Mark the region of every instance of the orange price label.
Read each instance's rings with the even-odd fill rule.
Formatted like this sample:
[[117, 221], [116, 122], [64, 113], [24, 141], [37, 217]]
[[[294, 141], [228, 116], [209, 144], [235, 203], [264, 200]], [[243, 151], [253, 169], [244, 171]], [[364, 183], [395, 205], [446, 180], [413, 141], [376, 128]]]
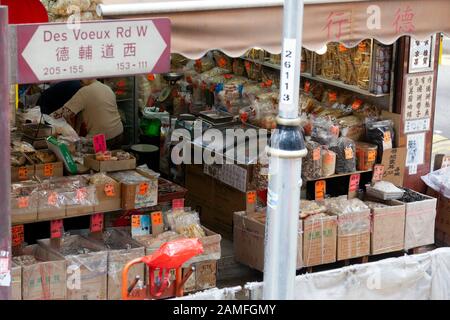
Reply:
[[386, 131], [385, 133], [384, 131], [384, 141], [385, 143], [389, 143], [391, 140], [391, 135], [390, 131]]
[[317, 148], [313, 150], [313, 161], [317, 161], [320, 160], [321, 153], [321, 149], [319, 148]]
[[353, 149], [350, 147], [346, 147], [344, 153], [345, 151], [345, 159], [348, 160], [352, 159], [354, 155], [353, 154]]
[[361, 42], [358, 46], [358, 50], [361, 52], [365, 51], [367, 47], [366, 43], [365, 42]]
[[29, 197], [20, 197], [17, 199], [18, 207], [21, 208], [28, 208], [29, 206]]
[[132, 215], [131, 218], [131, 225], [133, 228], [137, 228], [140, 227], [141, 223], [140, 224], [141, 219], [140, 215]]
[[218, 63], [219, 67], [224, 68], [226, 66], [227, 62], [225, 58], [221, 57], [218, 61]]
[[353, 110], [358, 110], [361, 106], [363, 102], [362, 100], [358, 99], [357, 99], [353, 102], [352, 107]]
[[104, 191], [107, 197], [114, 197], [116, 195], [115, 188], [113, 184], [107, 183], [106, 185], [105, 183]]
[[338, 126], [334, 125], [330, 127], [330, 130], [331, 134], [337, 137], [339, 136], [339, 131], [340, 131]]
[[376, 182], [377, 181], [381, 181], [383, 179], [384, 171], [384, 165], [375, 165], [373, 169], [373, 174], [372, 181]]
[[140, 184], [139, 185], [139, 189], [138, 191], [139, 195], [146, 195], [148, 193], [149, 185], [149, 184], [145, 182]]
[[51, 192], [47, 199], [48, 205], [52, 206], [56, 206], [57, 204], [57, 202], [58, 196], [56, 192]]
[[340, 44], [339, 46], [339, 50], [340, 52], [344, 52], [348, 50], [344, 45]]
[[103, 213], [99, 213], [91, 215], [90, 231], [93, 232], [101, 232], [103, 229], [103, 225], [104, 217]]
[[20, 180], [24, 180], [28, 178], [28, 169], [25, 167], [20, 167], [18, 170], [18, 175]]
[[63, 233], [63, 220], [61, 219], [57, 220], [53, 220], [51, 221], [50, 230], [51, 236], [50, 236], [52, 239], [57, 238], [61, 238]]
[[76, 190], [76, 198], [78, 202], [83, 202], [87, 197], [87, 189], [85, 188], [80, 188]]
[[324, 180], [320, 180], [315, 182], [315, 200], [323, 200], [325, 197], [326, 188], [326, 184]]
[[350, 176], [349, 192], [356, 192], [358, 190], [360, 181], [360, 174], [354, 174]]
[[52, 177], [54, 175], [53, 164], [44, 164], [44, 176], [47, 177]]
[[12, 246], [20, 246], [24, 241], [24, 225], [15, 225], [17, 226], [13, 226], [11, 230], [12, 242]]
[[337, 93], [335, 92], [329, 92], [328, 96], [330, 104], [331, 103], [336, 102], [337, 100]]
[[334, 158], [331, 152], [326, 152], [324, 156], [324, 160], [325, 164], [332, 164], [334, 159]]
[[163, 224], [163, 219], [162, 212], [158, 211], [160, 212], [155, 212], [151, 213], [151, 218], [152, 226], [155, 226]]
[[256, 191], [250, 191], [248, 192], [247, 193], [247, 203], [250, 204], [254, 204], [256, 201]]
[[372, 162], [376, 160], [376, 151], [374, 150], [369, 150], [368, 153], [368, 162]]
[[147, 80], [152, 81], [156, 80], [155, 79], [155, 75], [153, 74], [148, 74], [147, 76]]

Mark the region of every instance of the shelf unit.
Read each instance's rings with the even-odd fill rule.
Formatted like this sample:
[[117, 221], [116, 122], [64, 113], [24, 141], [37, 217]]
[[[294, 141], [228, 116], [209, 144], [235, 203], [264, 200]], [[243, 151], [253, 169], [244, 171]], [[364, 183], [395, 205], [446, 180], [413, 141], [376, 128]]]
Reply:
[[309, 182], [323, 180], [331, 179], [339, 177], [349, 176], [355, 174], [360, 174], [367, 173], [372, 171], [372, 169], [369, 170], [361, 171], [348, 172], [350, 173], [335, 174], [327, 177], [323, 177], [315, 179], [308, 179], [305, 181]]

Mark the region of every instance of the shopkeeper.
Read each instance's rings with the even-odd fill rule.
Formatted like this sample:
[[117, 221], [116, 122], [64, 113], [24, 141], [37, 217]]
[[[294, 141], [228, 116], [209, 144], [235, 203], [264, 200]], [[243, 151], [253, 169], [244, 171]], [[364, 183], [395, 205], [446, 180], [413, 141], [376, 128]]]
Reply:
[[84, 136], [90, 138], [98, 134], [105, 134], [108, 150], [120, 149], [122, 145], [123, 135], [123, 126], [116, 101], [116, 97], [111, 88], [95, 79], [88, 79], [86, 80], [81, 80], [82, 88], [61, 108], [51, 114], [52, 117], [57, 118], [64, 117], [69, 124], [76, 129], [80, 136]]

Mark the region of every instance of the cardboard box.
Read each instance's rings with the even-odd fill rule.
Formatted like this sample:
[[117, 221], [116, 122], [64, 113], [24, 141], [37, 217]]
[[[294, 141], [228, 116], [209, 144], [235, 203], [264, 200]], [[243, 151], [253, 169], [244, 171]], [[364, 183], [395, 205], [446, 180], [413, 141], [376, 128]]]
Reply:
[[10, 201], [11, 209], [11, 217], [12, 223], [17, 224], [31, 222], [36, 221], [38, 217], [38, 195], [36, 192], [38, 186], [37, 182], [27, 181], [28, 182], [14, 183], [11, 186], [11, 197]]
[[121, 184], [121, 198], [122, 196], [121, 205], [123, 210], [130, 210], [142, 208], [148, 208], [157, 205], [158, 197], [158, 181], [157, 177], [151, 178], [145, 177], [134, 171], [125, 171], [121, 172], [113, 173], [109, 175]]
[[33, 245], [22, 248], [21, 255], [27, 255], [34, 256], [39, 263], [27, 266], [22, 266], [22, 296], [23, 300], [66, 300], [66, 290], [67, 286], [66, 279], [66, 261], [60, 256], [38, 245]]
[[[107, 296], [108, 300], [121, 300], [122, 278], [122, 272], [125, 265], [132, 260], [145, 256], [145, 250], [144, 246], [122, 232], [112, 228], [106, 230], [101, 236], [100, 238], [93, 235], [87, 235], [87, 238], [92, 241], [100, 241], [100, 244], [106, 247], [108, 252]], [[139, 264], [134, 266], [129, 270], [128, 281], [128, 287], [132, 283], [136, 276], [140, 276], [140, 280], [145, 281], [145, 264]]]
[[[199, 262], [192, 265], [196, 269], [191, 275], [186, 282], [184, 286], [184, 292], [188, 293], [189, 292], [204, 290], [216, 287], [217, 273], [217, 260], [213, 260], [209, 261]], [[186, 268], [182, 270], [184, 276], [189, 269]]]
[[35, 167], [35, 175], [36, 177], [45, 179], [53, 177], [62, 177], [64, 174], [64, 167], [62, 162], [53, 162], [55, 163], [41, 164], [36, 164]]
[[405, 204], [406, 208], [405, 233], [405, 250], [427, 245], [434, 244], [435, 221], [437, 209], [437, 199], [429, 196], [418, 193], [427, 199], [426, 200], [409, 203], [404, 203], [397, 200], [393, 200], [393, 203], [400, 204]]
[[388, 201], [387, 204], [392, 204], [388, 207], [378, 208], [374, 208], [371, 210], [372, 214], [372, 231], [371, 250], [371, 254], [379, 254], [404, 250], [405, 220], [406, 206], [403, 204], [396, 204]]
[[[234, 237], [233, 241], [234, 247], [235, 260], [252, 268], [260, 271], [264, 271], [264, 252], [265, 230], [265, 213], [255, 213], [247, 214], [244, 212], [236, 212], [234, 215], [234, 226], [233, 233]], [[302, 253], [302, 233], [299, 232], [297, 243], [297, 270], [303, 268]], [[300, 219], [299, 224], [299, 230], [302, 230], [302, 222]]]
[[11, 299], [14, 300], [22, 300], [22, 267], [17, 265], [13, 263], [11, 269]]
[[[131, 155], [131, 158], [127, 160], [107, 161], [100, 161], [96, 160], [95, 155], [86, 155], [84, 158], [84, 166], [98, 172], [114, 172], [119, 171], [132, 170], [136, 168], [136, 158]], [[113, 150], [112, 154], [113, 156], [118, 152]]]
[[114, 189], [113, 193], [106, 192], [106, 184], [96, 185], [96, 193], [98, 204], [94, 206], [94, 212], [104, 212], [120, 210], [121, 208], [121, 187], [120, 183], [116, 182], [108, 183], [108, 187]]
[[[66, 217], [66, 204], [59, 200], [55, 202], [51, 201], [52, 193], [47, 190], [37, 191], [38, 197], [38, 208], [37, 212], [38, 220], [50, 220], [61, 219]], [[57, 192], [59, 191], [54, 191]]]
[[337, 242], [337, 259], [338, 261], [350, 259], [370, 255], [370, 209], [359, 212], [348, 213], [337, 215], [337, 235], [338, 233]]
[[189, 191], [186, 196], [186, 204], [196, 210], [199, 214], [202, 224], [212, 230], [221, 234], [224, 238], [233, 239], [233, 212], [246, 211], [246, 193], [240, 191], [217, 180], [203, 173], [202, 166], [190, 165], [186, 167], [186, 187]]
[[337, 217], [328, 215], [326, 216], [321, 216], [317, 218], [311, 217], [303, 219], [303, 258], [304, 266], [308, 267], [336, 262], [337, 232]]
[[[54, 242], [49, 239], [38, 240], [39, 244], [64, 258], [67, 264], [67, 300], [106, 300], [107, 296], [107, 265], [108, 253], [104, 247], [95, 242], [86, 239], [78, 235], [71, 235], [61, 239], [59, 246]], [[84, 248], [88, 249], [89, 253], [81, 254], [77, 254]]]
[[83, 189], [86, 189], [86, 196], [81, 200], [77, 198], [76, 190], [66, 193], [66, 199], [67, 203], [66, 210], [66, 217], [71, 217], [75, 216], [86, 215], [94, 212], [95, 205], [97, 205], [98, 201], [96, 193], [96, 187], [92, 185], [91, 186], [83, 187]]
[[201, 244], [202, 242], [203, 248], [203, 254], [194, 257], [188, 261], [185, 265], [186, 266], [193, 263], [208, 261], [213, 260], [219, 260], [221, 257], [221, 239], [222, 239], [221, 235], [214, 232], [204, 227], [202, 228], [205, 232], [206, 236], [200, 239]]
[[30, 164], [32, 165], [28, 165], [20, 167], [11, 167], [11, 182], [15, 182], [29, 180], [33, 178], [35, 174], [35, 168], [34, 164]]

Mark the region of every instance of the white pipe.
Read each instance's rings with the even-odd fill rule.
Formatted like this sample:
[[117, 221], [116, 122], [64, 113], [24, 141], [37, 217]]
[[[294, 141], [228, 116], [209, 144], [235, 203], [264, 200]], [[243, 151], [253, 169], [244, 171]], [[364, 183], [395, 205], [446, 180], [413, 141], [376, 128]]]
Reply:
[[[97, 14], [100, 16], [119, 16], [134, 15], [151, 14], [170, 13], [183, 12], [202, 11], [219, 10], [240, 9], [244, 9], [266, 7], [274, 7], [283, 6], [284, 0], [248, 0], [244, 1], [240, 0], [229, 0], [225, 1], [207, 0], [178, 1], [152, 2], [145, 2], [133, 3], [129, 0], [123, 0], [123, 4], [99, 4], [97, 7]], [[372, 0], [305, 0], [305, 4], [311, 5], [316, 4], [338, 3], [351, 2], [361, 2], [374, 1]]]

